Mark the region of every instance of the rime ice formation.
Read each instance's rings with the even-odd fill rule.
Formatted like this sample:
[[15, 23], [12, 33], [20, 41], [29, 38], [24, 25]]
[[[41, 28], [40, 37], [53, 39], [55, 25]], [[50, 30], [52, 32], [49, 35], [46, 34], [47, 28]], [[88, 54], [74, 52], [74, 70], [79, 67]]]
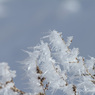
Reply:
[[[43, 37], [39, 45], [32, 47], [31, 51], [24, 51], [29, 55], [22, 63], [24, 66], [24, 68], [26, 76], [29, 80], [29, 87], [31, 90], [31, 92], [30, 93], [26, 93], [19, 90], [19, 89], [14, 92], [14, 86], [13, 82], [9, 82], [7, 86], [7, 83], [6, 86], [0, 85], [2, 88], [0, 89], [0, 95], [1, 95], [1, 93], [4, 93], [4, 95], [12, 95], [12, 93], [16, 93], [13, 95], [46, 95], [46, 91], [51, 88], [51, 92], [52, 94], [57, 93], [55, 92], [59, 90], [63, 91], [63, 95], [87, 95], [88, 93], [91, 95], [95, 95], [95, 59], [94, 57], [90, 57], [90, 59], [86, 59], [81, 56], [79, 56], [79, 50], [78, 48], [74, 48], [70, 49], [69, 47], [72, 41], [73, 37], [68, 37], [66, 43], [62, 37], [62, 33], [58, 33], [58, 32], [54, 30], [55, 31], [51, 31], [48, 36]], [[0, 65], [0, 83], [4, 84], [8, 81], [12, 81], [10, 80], [15, 77], [15, 71], [13, 71], [9, 70], [8, 64], [2, 63]], [[7, 92], [11, 94], [6, 94], [5, 91], [9, 90], [7, 89], [11, 89]], [[15, 88], [17, 89], [16, 86]]]

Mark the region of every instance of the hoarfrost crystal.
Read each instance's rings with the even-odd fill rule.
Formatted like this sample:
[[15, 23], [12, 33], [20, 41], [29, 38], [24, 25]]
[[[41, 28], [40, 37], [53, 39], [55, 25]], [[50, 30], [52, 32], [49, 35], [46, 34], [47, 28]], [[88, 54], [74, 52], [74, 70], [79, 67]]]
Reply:
[[[24, 52], [28, 53], [29, 57], [25, 59], [22, 63], [23, 63], [26, 76], [29, 80], [29, 87], [31, 90], [31, 92], [30, 93], [26, 93], [16, 88], [14, 82], [13, 83], [13, 78], [16, 76], [14, 71], [9, 70], [9, 67], [7, 63], [1, 63], [0, 66], [0, 87], [1, 87], [0, 91], [0, 95], [46, 95], [46, 91], [49, 89], [51, 89], [51, 93], [55, 95], [56, 91], [61, 90], [63, 93], [63, 95], [88, 95], [86, 94], [90, 93], [90, 95], [95, 95], [95, 59], [94, 57], [90, 57], [90, 59], [85, 59], [84, 57], [80, 56], [79, 55], [79, 50], [78, 48], [74, 48], [70, 49], [69, 47], [72, 41], [73, 37], [73, 36], [68, 37], [66, 43], [62, 37], [62, 33], [58, 33], [58, 32], [54, 30], [55, 31], [51, 31], [48, 36], [43, 37], [39, 45], [32, 47], [31, 51], [26, 51]], [[48, 40], [45, 40], [46, 39]]]

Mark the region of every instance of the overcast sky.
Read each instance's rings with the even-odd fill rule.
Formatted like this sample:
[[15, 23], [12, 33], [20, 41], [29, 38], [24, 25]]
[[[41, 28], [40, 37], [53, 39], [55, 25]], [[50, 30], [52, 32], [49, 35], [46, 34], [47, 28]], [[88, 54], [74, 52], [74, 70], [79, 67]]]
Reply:
[[86, 57], [84, 58], [88, 58], [88, 56], [92, 56], [95, 57], [95, 0], [0, 0], [0, 62], [4, 61], [9, 63], [11, 69], [16, 70], [17, 70], [17, 77], [15, 80], [16, 86], [21, 89], [27, 91], [29, 91], [23, 88], [23, 84], [19, 85], [19, 80], [21, 83], [22, 73], [23, 72], [20, 68], [18, 61], [24, 60], [27, 56], [22, 50], [22, 49], [26, 50], [28, 48], [26, 47], [34, 46], [40, 42], [41, 41], [39, 41], [42, 36], [47, 35], [49, 30], [56, 30], [63, 33], [63, 37], [66, 41], [66, 37], [70, 36], [74, 36], [74, 38], [71, 47], [78, 47], [80, 51], [80, 55]]

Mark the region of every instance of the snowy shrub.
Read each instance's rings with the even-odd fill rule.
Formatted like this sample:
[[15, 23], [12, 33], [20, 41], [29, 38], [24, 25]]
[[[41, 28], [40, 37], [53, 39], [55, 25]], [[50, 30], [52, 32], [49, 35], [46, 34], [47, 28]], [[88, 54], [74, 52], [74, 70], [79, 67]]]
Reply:
[[90, 95], [95, 95], [95, 58], [91, 57], [90, 59], [86, 59], [80, 56], [79, 55], [79, 50], [78, 48], [74, 48], [70, 49], [69, 47], [71, 43], [73, 38], [72, 36], [67, 38], [67, 42], [66, 43], [62, 37], [62, 33], [58, 33], [58, 32], [54, 30], [49, 33], [49, 35], [42, 38], [40, 44], [36, 46], [31, 48], [31, 51], [24, 51], [29, 54], [28, 58], [25, 59], [22, 63], [24, 66], [25, 73], [27, 77], [29, 80], [29, 87], [31, 90], [31, 92], [29, 93], [24, 92], [16, 88], [14, 82], [13, 83], [13, 79], [16, 75], [15, 74], [16, 72], [10, 70], [8, 64], [3, 62], [4, 63], [0, 63], [0, 95], [46, 95], [46, 91], [49, 89], [53, 95], [57, 92], [56, 91], [60, 90], [64, 93], [61, 95], [88, 95], [90, 92]]

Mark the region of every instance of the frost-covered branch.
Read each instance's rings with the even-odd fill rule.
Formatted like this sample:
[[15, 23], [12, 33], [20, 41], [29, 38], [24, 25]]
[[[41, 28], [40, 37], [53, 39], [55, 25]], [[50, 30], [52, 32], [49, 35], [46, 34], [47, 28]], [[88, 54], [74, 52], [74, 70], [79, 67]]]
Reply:
[[22, 95], [26, 93], [16, 88], [14, 83], [13, 80], [13, 79], [16, 75], [16, 73], [15, 75], [16, 71], [11, 71], [9, 68], [8, 64], [4, 62], [0, 63], [0, 95]]
[[[72, 41], [73, 37], [68, 37], [66, 43], [62, 37], [62, 33], [58, 33], [58, 32], [54, 30], [55, 31], [51, 31], [48, 36], [43, 37], [39, 45], [35, 46], [31, 48], [31, 51], [24, 51], [29, 55], [22, 63], [24, 66], [24, 68], [26, 76], [29, 80], [29, 87], [31, 90], [31, 92], [30, 93], [26, 93], [16, 88], [12, 80], [15, 76], [15, 71], [13, 71], [9, 70], [9, 66], [4, 63], [1, 63], [0, 69], [1, 67], [2, 69], [0, 73], [0, 88], [3, 94], [4, 93], [4, 91], [2, 91], [6, 88], [6, 91], [11, 91], [7, 93], [9, 94], [4, 94], [5, 95], [12, 95], [11, 93], [15, 93], [14, 95], [46, 95], [47, 90], [50, 89], [52, 94], [57, 93], [55, 92], [59, 90], [63, 91], [63, 95], [86, 95], [89, 93], [91, 94], [89, 95], [94, 95], [95, 93], [95, 59], [94, 57], [90, 57], [90, 59], [86, 59], [83, 57], [79, 56], [79, 50], [78, 48], [74, 48], [70, 49], [69, 47]], [[6, 84], [8, 81], [8, 85]], [[6, 68], [6, 70], [3, 69]], [[1, 65], [4, 64], [6, 65]], [[1, 95], [1, 92], [0, 93], [0, 95]], [[7, 73], [7, 77], [6, 75]], [[46, 39], [48, 40], [45, 40]], [[9, 89], [11, 90], [8, 90]], [[17, 90], [14, 90], [15, 89]]]

